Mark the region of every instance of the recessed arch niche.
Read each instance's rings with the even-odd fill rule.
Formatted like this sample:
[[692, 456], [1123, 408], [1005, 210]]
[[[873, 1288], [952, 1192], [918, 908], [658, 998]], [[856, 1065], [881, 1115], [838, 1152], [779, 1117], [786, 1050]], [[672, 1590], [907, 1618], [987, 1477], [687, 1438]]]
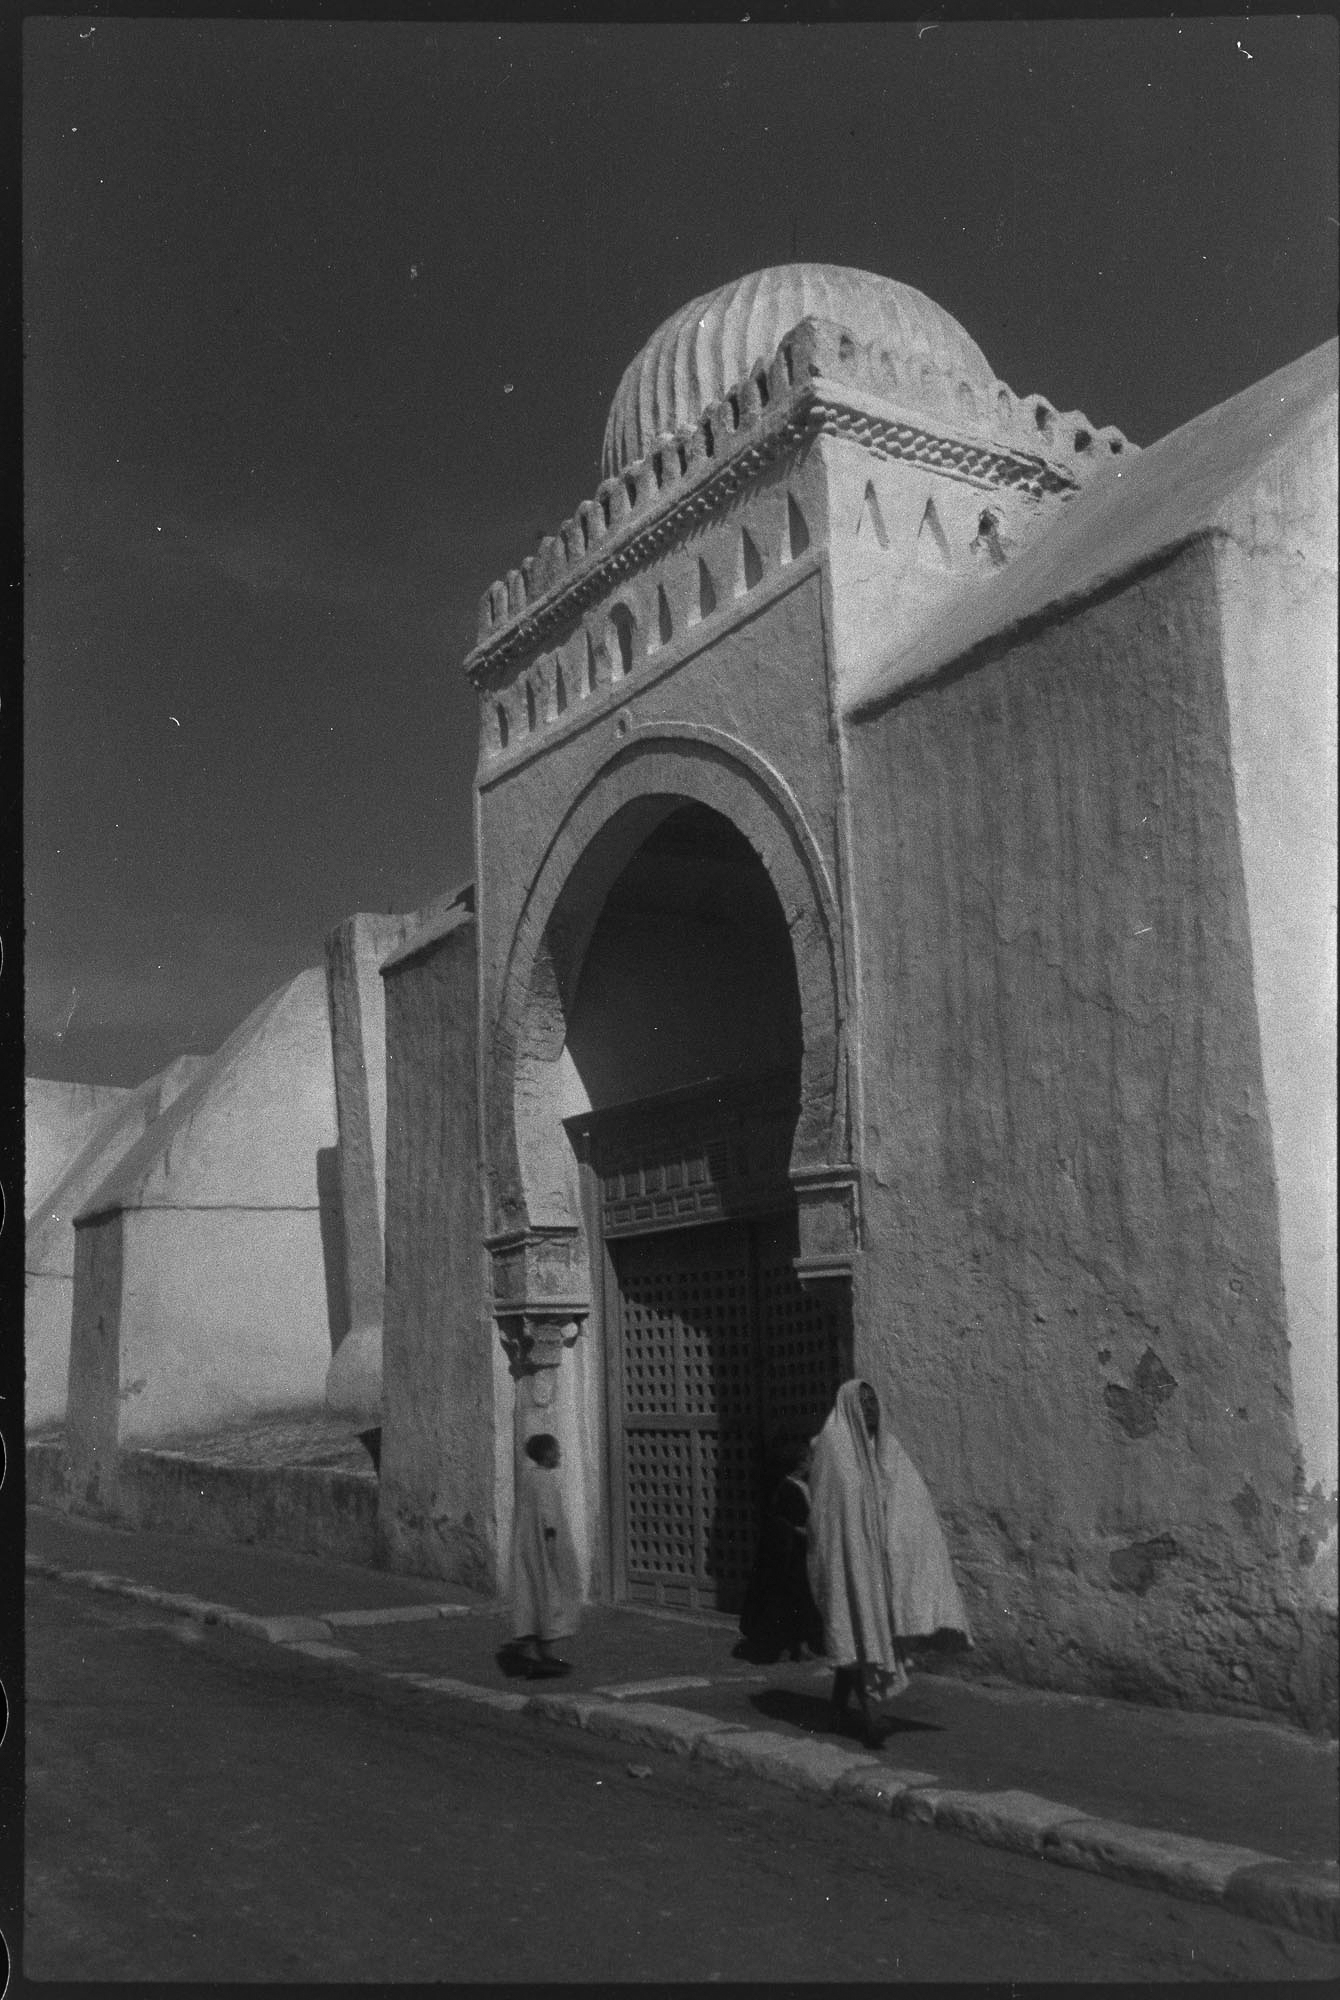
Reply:
[[[661, 1057], [643, 1023], [628, 1023], [616, 1049], [595, 1049], [593, 1021], [609, 1014], [617, 990], [634, 1006], [627, 965], [603, 1001], [581, 991], [589, 950], [614, 951], [596, 936], [612, 892], [625, 917], [654, 874], [681, 905], [692, 905], [694, 852], [701, 861], [699, 895], [711, 902], [707, 883], [745, 885], [745, 908], [770, 965], [784, 930], [792, 964], [800, 1046], [783, 1047], [787, 1003], [776, 1013], [777, 1052], [795, 1068], [798, 1102], [789, 1171], [798, 1192], [851, 1180], [842, 964], [835, 901], [819, 848], [782, 780], [742, 746], [687, 724], [680, 733], [633, 738], [616, 751], [568, 812], [537, 872], [513, 938], [485, 1060], [484, 1095], [493, 1236], [514, 1242], [528, 1232], [572, 1229], [579, 1222], [575, 1170], [563, 1120], [592, 1096], [623, 1088], [633, 1069], [664, 1078], [694, 1061], [704, 1022]], [[695, 949], [705, 942], [701, 923], [686, 906], [675, 921], [694, 924]], [[649, 851], [620, 891], [617, 885], [644, 848]], [[731, 1064], [735, 1023], [723, 1046]]]

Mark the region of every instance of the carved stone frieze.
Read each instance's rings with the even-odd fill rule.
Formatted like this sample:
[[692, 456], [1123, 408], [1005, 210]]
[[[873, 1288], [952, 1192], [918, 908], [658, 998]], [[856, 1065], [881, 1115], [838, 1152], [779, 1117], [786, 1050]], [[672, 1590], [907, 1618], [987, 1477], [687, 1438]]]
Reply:
[[492, 684], [520, 658], [539, 651], [555, 631], [608, 594], [623, 579], [660, 556], [664, 550], [759, 479], [778, 458], [798, 452], [807, 441], [825, 435], [852, 440], [883, 459], [901, 459], [987, 488], [1022, 492], [1034, 499], [1077, 491], [1078, 481], [1040, 456], [997, 448], [920, 426], [893, 412], [878, 416], [836, 395], [817, 393], [817, 385], [797, 392], [787, 410], [684, 494], [665, 501], [645, 525], [627, 535], [601, 559], [584, 563], [572, 580], [540, 602], [528, 616], [512, 615], [495, 637], [485, 639], [468, 658], [467, 669], [477, 688]]
[[796, 454], [821, 435], [847, 438], [885, 458], [895, 458], [988, 488], [1055, 500], [1076, 492], [1111, 455], [1133, 449], [1114, 427], [1093, 427], [1081, 412], [1059, 413], [1042, 397], [1018, 398], [1003, 384], [930, 382], [914, 368], [891, 369], [889, 355], [855, 342], [843, 327], [808, 317], [789, 332], [770, 361], [701, 413], [698, 421], [610, 479], [518, 568], [491, 585], [480, 606], [479, 642], [465, 665], [478, 689], [498, 687], [517, 659], [540, 649], [557, 625], [570, 621], [753, 483], [778, 457]]
[[1075, 492], [1078, 480], [1039, 457], [1013, 452], [925, 429], [894, 414], [879, 415], [854, 408], [845, 403], [818, 396], [810, 408], [810, 424], [827, 435], [847, 438], [879, 457], [926, 466], [931, 470], [986, 486], [1023, 492], [1032, 499]]

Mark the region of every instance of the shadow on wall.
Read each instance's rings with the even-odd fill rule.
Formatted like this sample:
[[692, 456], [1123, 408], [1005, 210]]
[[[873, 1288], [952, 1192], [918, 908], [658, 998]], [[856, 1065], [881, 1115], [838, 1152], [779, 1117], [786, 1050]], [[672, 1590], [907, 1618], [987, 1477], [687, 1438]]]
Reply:
[[346, 1285], [347, 1251], [341, 1188], [339, 1146], [320, 1147], [316, 1153], [316, 1180], [322, 1253], [332, 1356], [350, 1329], [350, 1317]]

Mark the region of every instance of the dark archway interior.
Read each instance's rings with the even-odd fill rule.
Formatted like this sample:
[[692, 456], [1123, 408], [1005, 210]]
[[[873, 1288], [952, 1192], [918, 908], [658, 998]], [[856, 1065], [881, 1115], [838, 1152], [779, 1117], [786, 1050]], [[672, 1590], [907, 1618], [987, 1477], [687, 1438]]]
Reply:
[[801, 1009], [793, 954], [784, 914], [769, 877], [753, 847], [725, 817], [695, 802], [672, 811], [640, 847], [612, 887], [590, 940], [567, 1026], [567, 1046], [595, 1111], [717, 1078], [733, 1080], [781, 1069], [799, 1076], [802, 1052]]
[[594, 925], [567, 1021], [567, 1047], [593, 1107], [582, 1124], [614, 1280], [606, 1295], [614, 1588], [632, 1599], [669, 1605], [738, 1607], [744, 1597], [769, 1491], [778, 1479], [778, 1452], [803, 1441], [822, 1420], [843, 1367], [845, 1329], [829, 1309], [802, 1293], [795, 1277], [796, 1214], [786, 1170], [798, 1111], [803, 1048], [800, 994], [787, 920], [769, 874], [749, 841], [720, 814], [694, 802], [672, 810], [645, 839], [617, 878]]

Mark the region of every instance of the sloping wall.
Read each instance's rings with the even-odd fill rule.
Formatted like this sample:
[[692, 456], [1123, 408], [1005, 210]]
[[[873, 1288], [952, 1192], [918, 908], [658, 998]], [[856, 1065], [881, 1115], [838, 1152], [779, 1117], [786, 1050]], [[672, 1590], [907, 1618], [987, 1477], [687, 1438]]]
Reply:
[[[320, 1406], [330, 1354], [330, 1310], [320, 1197], [321, 1160], [335, 1146], [335, 1109], [324, 973], [316, 968], [302, 973], [263, 1002], [120, 1163], [77, 1218], [76, 1235], [89, 1238], [89, 1284], [82, 1288], [83, 1242], [76, 1271], [70, 1373], [69, 1431], [90, 1435], [107, 1427], [106, 1399], [115, 1381], [116, 1434], [123, 1444], [277, 1409]], [[118, 1249], [94, 1255], [93, 1243], [114, 1236]], [[115, 1366], [98, 1349], [113, 1341]], [[105, 1276], [92, 1283], [95, 1262]]]
[[125, 1155], [188, 1084], [206, 1058], [182, 1057], [145, 1083], [123, 1093], [28, 1218], [25, 1234], [25, 1425], [30, 1429], [61, 1420], [66, 1408], [75, 1258], [74, 1218]]
[[132, 1094], [130, 1088], [27, 1077], [24, 1082], [25, 1104], [24, 1139], [25, 1191], [24, 1216], [28, 1219], [57, 1185], [69, 1167]]

